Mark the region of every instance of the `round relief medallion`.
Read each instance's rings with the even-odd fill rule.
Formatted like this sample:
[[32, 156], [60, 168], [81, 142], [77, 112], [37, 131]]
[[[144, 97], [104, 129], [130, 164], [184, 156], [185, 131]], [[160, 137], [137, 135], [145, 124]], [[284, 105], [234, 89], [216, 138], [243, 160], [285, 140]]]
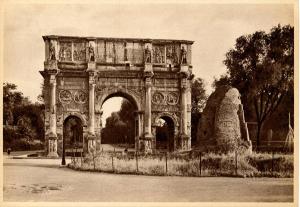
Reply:
[[163, 104], [164, 102], [165, 97], [164, 96], [162, 93], [158, 92], [157, 92], [153, 94], [152, 98], [152, 102], [155, 104]]
[[178, 103], [179, 99], [178, 95], [176, 93], [172, 92], [170, 93], [168, 93], [167, 98], [167, 103], [170, 105], [176, 105]]
[[74, 100], [76, 103], [80, 103], [81, 104], [86, 103], [87, 99], [87, 96], [85, 92], [80, 90], [81, 91], [76, 91], [74, 94]]
[[59, 93], [59, 99], [61, 103], [67, 104], [71, 102], [72, 100], [72, 95], [70, 91], [66, 90], [61, 90]]

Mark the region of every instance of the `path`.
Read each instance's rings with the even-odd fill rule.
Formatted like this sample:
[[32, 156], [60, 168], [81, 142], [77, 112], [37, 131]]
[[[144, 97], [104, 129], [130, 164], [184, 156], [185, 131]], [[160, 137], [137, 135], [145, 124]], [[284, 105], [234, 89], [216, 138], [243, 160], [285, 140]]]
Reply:
[[68, 201], [72, 202], [83, 201], [95, 201], [93, 202], [107, 201], [166, 202], [185, 202], [189, 201], [210, 202], [226, 201], [237, 202], [292, 202], [293, 198], [293, 179], [259, 178], [240, 178], [218, 177], [167, 177], [123, 175], [74, 171], [60, 166], [60, 159], [8, 159], [4, 155], [4, 201]]

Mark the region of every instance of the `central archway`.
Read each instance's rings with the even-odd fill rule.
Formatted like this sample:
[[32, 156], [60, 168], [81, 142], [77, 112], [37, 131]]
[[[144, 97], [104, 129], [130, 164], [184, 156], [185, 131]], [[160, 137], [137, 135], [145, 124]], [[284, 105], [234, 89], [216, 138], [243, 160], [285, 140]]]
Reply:
[[[103, 145], [107, 144], [120, 145], [126, 148], [131, 148], [138, 149], [138, 143], [141, 130], [140, 129], [140, 119], [138, 111], [139, 111], [139, 105], [136, 98], [132, 95], [127, 92], [122, 91], [118, 90], [119, 91], [112, 91], [103, 95], [99, 100], [97, 104], [100, 109], [101, 113], [101, 124], [100, 128], [101, 144]], [[122, 102], [119, 110], [116, 108], [113, 110], [109, 117], [103, 117], [104, 109], [106, 107], [102, 107], [108, 102], [106, 101], [112, 100], [117, 97], [118, 98], [122, 98]], [[106, 119], [105, 127], [103, 123], [105, 118]]]

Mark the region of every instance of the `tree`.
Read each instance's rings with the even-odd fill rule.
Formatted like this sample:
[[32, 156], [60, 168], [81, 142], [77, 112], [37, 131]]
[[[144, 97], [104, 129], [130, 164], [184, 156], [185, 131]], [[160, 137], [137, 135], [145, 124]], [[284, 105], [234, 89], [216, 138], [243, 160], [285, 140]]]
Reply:
[[10, 83], [3, 83], [3, 120], [5, 124], [7, 124], [11, 125], [13, 122], [13, 111], [14, 107], [21, 105], [24, 99], [23, 95], [21, 92], [15, 91], [17, 88], [18, 87], [14, 84]]
[[198, 113], [202, 111], [204, 109], [207, 98], [207, 93], [206, 95], [204, 80], [200, 78], [195, 78], [197, 79], [194, 79], [191, 85], [191, 93], [192, 113]]
[[198, 123], [201, 117], [201, 113], [203, 110], [204, 109], [207, 98], [208, 98], [206, 93], [205, 88], [204, 80], [200, 78], [195, 78], [197, 79], [194, 79], [191, 85], [191, 105], [192, 103], [191, 110], [192, 114], [191, 115], [191, 134], [192, 144], [195, 144], [197, 139], [197, 133]]
[[227, 84], [237, 88], [240, 92], [242, 96], [242, 101], [248, 108], [249, 112], [254, 111], [257, 124], [257, 133], [256, 138], [257, 146], [260, 146], [260, 136], [263, 124], [276, 110], [283, 99], [293, 84], [294, 58], [294, 28], [288, 25], [283, 27], [279, 25], [271, 29], [270, 33], [259, 31], [252, 34], [239, 37], [236, 41], [235, 48], [226, 53], [226, 58], [223, 63], [227, 66], [227, 74], [218, 81], [213, 82], [215, 86]]
[[113, 112], [110, 117], [109, 116], [106, 120], [106, 125], [104, 129], [102, 131], [102, 137], [105, 143], [106, 142], [111, 141], [111, 142], [116, 143], [116, 142], [121, 143], [119, 142], [128, 143], [134, 143], [135, 139], [135, 117], [134, 112], [136, 109], [134, 105], [129, 101], [127, 99], [123, 99], [120, 110], [117, 112]]

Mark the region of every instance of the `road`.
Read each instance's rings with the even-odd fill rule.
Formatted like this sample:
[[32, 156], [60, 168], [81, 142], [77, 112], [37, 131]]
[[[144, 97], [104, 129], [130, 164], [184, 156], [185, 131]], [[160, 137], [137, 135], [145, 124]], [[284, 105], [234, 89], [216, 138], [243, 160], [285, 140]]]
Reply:
[[286, 178], [282, 179], [274, 178], [240, 178], [218, 177], [170, 177], [125, 175], [74, 171], [65, 167], [60, 167], [60, 160], [56, 159], [11, 159], [4, 155], [4, 201], [43, 201], [94, 202], [105, 202], [110, 201], [117, 202], [121, 201], [126, 202], [214, 202], [293, 202], [293, 179]]

